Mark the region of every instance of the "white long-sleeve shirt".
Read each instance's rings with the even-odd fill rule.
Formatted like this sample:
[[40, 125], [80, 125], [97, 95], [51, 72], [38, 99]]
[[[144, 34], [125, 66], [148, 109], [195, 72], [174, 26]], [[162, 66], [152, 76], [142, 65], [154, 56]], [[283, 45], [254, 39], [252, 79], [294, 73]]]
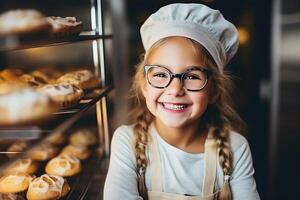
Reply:
[[[204, 153], [195, 154], [186, 152], [169, 144], [159, 136], [156, 129], [152, 128], [151, 136], [156, 138], [160, 153], [163, 191], [171, 193], [194, 195], [202, 195], [201, 191], [204, 177]], [[120, 126], [115, 132], [112, 139], [110, 163], [104, 189], [104, 200], [118, 200], [122, 199], [129, 200], [140, 200], [143, 198], [139, 196], [137, 186], [136, 163], [133, 144], [134, 140], [133, 126]], [[232, 131], [230, 134], [231, 146], [233, 154], [233, 171], [231, 175], [230, 184], [233, 200], [255, 200], [260, 199], [256, 187], [256, 183], [253, 176], [254, 172], [250, 149], [247, 140], [241, 135]], [[215, 190], [219, 190], [223, 183], [223, 171], [218, 164]], [[151, 171], [148, 164], [146, 172], [146, 188], [151, 191]]]

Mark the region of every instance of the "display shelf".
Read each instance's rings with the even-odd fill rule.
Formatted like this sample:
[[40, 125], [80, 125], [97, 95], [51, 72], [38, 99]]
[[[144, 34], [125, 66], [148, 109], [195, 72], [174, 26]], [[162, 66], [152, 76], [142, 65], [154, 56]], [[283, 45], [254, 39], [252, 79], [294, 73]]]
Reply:
[[53, 132], [62, 132], [74, 123], [82, 114], [84, 112], [94, 105], [98, 101], [103, 97], [112, 89], [109, 85], [108, 87], [96, 89], [89, 93], [82, 99], [78, 105], [69, 109], [63, 109], [58, 112], [52, 114], [54, 115], [52, 121], [55, 120], [56, 116], [70, 114], [66, 116], [63, 120], [60, 120], [59, 124], [52, 129], [46, 129], [42, 127], [49, 127], [47, 123], [44, 125], [39, 126], [33, 125], [29, 126], [11, 127], [0, 127], [0, 140], [8, 140], [19, 139], [21, 138], [25, 140], [41, 139], [43, 136]]
[[[100, 100], [104, 97], [111, 91], [112, 87], [109, 86], [104, 88], [94, 90], [92, 93], [93, 98], [88, 101], [87, 103], [81, 104], [79, 109], [75, 112], [68, 116], [57, 125], [57, 126], [50, 130], [46, 130], [39, 126], [13, 127], [15, 128], [0, 128], [0, 141], [4, 142], [7, 140], [30, 140], [29, 144], [27, 148], [22, 151], [27, 152], [31, 149], [35, 148], [40, 145], [44, 143], [47, 139], [55, 134], [62, 134], [68, 130], [86, 111], [93, 106]], [[2, 152], [0, 150], [0, 154], [6, 154], [10, 153], [14, 154], [18, 154], [12, 159], [2, 165], [0, 163], [0, 173], [2, 168], [4, 168], [10, 163], [17, 159], [21, 158], [25, 155], [21, 152], [6, 152], [8, 151]]]
[[[91, 157], [86, 160], [81, 161], [81, 171], [80, 173], [70, 177], [65, 177], [71, 189], [65, 197], [61, 198], [62, 200], [85, 199], [95, 199], [96, 196], [101, 197], [98, 199], [102, 199], [104, 182], [107, 173], [108, 159], [107, 157], [103, 157], [103, 154], [99, 153], [98, 149], [94, 146], [89, 150], [93, 151]], [[40, 164], [39, 169], [35, 174], [36, 176], [40, 176], [45, 173], [44, 169], [47, 161], [44, 161], [39, 163]]]
[[81, 32], [79, 35], [59, 36], [60, 37], [51, 36], [47, 34], [38, 34], [18, 35], [0, 36], [0, 51], [4, 51], [17, 50], [30, 48], [45, 47], [49, 46], [62, 45], [64, 44], [77, 42], [94, 40], [101, 39], [107, 39], [112, 38], [112, 35], [99, 35], [97, 32], [93, 31], [83, 31], [85, 32]]

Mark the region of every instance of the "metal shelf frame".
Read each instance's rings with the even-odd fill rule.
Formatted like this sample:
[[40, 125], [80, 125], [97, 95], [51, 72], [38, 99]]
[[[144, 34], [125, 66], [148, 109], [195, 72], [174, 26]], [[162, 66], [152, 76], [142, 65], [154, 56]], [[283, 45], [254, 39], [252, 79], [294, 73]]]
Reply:
[[[104, 152], [107, 157], [109, 155], [110, 147], [109, 123], [108, 119], [107, 104], [107, 100], [105, 96], [100, 101], [96, 103], [96, 109], [98, 128], [99, 126], [98, 132], [100, 140], [100, 145], [104, 145]], [[102, 39], [100, 40], [93, 40], [93, 54], [95, 71], [98, 76], [101, 80], [104, 87], [108, 84], [106, 77], [106, 71], [104, 40]], [[103, 4], [102, 0], [91, 0], [91, 18], [92, 30], [100, 35], [104, 34], [103, 17], [103, 11], [102, 13]]]
[[52, 46], [63, 45], [76, 42], [81, 42], [94, 40], [103, 39], [111, 39], [113, 35], [100, 35], [97, 33], [93, 31], [88, 31], [86, 32], [82, 32], [78, 35], [60, 37], [54, 38], [56, 37], [51, 37], [47, 35], [29, 36], [22, 36], [18, 35], [4, 36], [0, 37], [0, 51], [7, 51], [34, 48]]
[[[90, 11], [92, 30], [87, 32], [83, 32], [76, 36], [68, 36], [61, 38], [52, 38], [49, 36], [34, 37], [36, 36], [26, 37], [14, 36], [0, 37], [0, 51], [7, 51], [32, 48], [67, 44], [77, 42], [92, 41], [93, 64], [96, 76], [101, 80], [101, 89], [96, 89], [97, 92], [91, 98], [82, 100], [78, 106], [70, 109], [65, 109], [53, 114], [57, 117], [61, 116], [65, 117], [62, 121], [58, 121], [58, 124], [52, 128], [45, 126], [35, 125], [22, 127], [0, 128], [0, 140], [11, 140], [15, 139], [28, 140], [31, 142], [25, 150], [21, 153], [16, 152], [18, 155], [4, 163], [0, 164], [0, 172], [12, 162], [25, 156], [29, 150], [35, 148], [44, 143], [51, 137], [55, 135], [63, 136], [64, 133], [68, 132], [79, 119], [91, 108], [95, 106], [95, 111], [98, 129], [99, 142], [99, 146], [97, 154], [97, 161], [92, 162], [103, 165], [102, 161], [108, 158], [110, 147], [109, 121], [108, 104], [108, 94], [113, 88], [108, 81], [105, 57], [105, 51], [104, 44], [106, 39], [111, 39], [112, 35], [104, 35], [103, 16], [103, 0], [90, 0], [91, 11]], [[95, 176], [96, 169], [93, 163], [91, 166], [95, 169], [88, 175], [89, 177], [88, 184], [84, 186], [83, 190], [78, 190], [80, 194], [72, 192], [65, 198], [72, 199], [76, 196], [80, 199], [85, 199], [90, 188], [91, 181], [96, 181], [90, 178]], [[105, 176], [105, 172], [107, 165], [101, 174], [101, 181]], [[85, 174], [80, 174], [74, 178], [85, 177]], [[1, 154], [6, 152], [0, 152]]]

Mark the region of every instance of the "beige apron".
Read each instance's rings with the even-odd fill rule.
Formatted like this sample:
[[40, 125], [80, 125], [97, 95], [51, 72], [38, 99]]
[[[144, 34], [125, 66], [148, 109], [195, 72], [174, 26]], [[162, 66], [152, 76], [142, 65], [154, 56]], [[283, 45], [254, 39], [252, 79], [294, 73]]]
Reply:
[[217, 199], [218, 192], [214, 192], [214, 187], [216, 178], [217, 162], [217, 147], [215, 139], [212, 138], [211, 132], [210, 132], [205, 142], [205, 153], [204, 176], [202, 192], [202, 196], [188, 196], [180, 194], [170, 193], [164, 192], [162, 185], [163, 183], [162, 178], [160, 158], [160, 155], [157, 143], [156, 138], [152, 138], [150, 145], [150, 150], [152, 154], [152, 159], [150, 168], [151, 170], [152, 190], [148, 192], [148, 199], [151, 200], [210, 200]]

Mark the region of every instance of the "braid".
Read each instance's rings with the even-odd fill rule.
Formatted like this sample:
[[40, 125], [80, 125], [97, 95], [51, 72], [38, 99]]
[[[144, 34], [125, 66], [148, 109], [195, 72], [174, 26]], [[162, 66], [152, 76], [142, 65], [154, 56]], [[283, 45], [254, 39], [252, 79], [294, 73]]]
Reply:
[[144, 200], [148, 199], [147, 195], [147, 191], [145, 183], [145, 173], [147, 166], [146, 147], [148, 139], [148, 133], [149, 124], [150, 124], [152, 120], [152, 115], [148, 112], [150, 111], [144, 111], [137, 115], [136, 123], [134, 127], [135, 146], [135, 151], [137, 167], [138, 183], [138, 189], [140, 194], [143, 198]]
[[221, 189], [218, 199], [223, 200], [231, 200], [232, 198], [231, 190], [230, 189], [229, 178], [232, 171], [232, 160], [233, 160], [230, 146], [229, 135], [229, 129], [225, 128], [222, 129], [216, 128], [214, 134], [217, 139], [218, 150], [219, 158], [219, 162], [223, 170], [224, 176], [224, 183]]
[[229, 175], [231, 174], [232, 166], [232, 157], [231, 150], [228, 137], [229, 137], [229, 132], [228, 130], [220, 131], [218, 128], [219, 133], [217, 138], [217, 142], [219, 151], [219, 161], [222, 168], [224, 172], [224, 175]]

